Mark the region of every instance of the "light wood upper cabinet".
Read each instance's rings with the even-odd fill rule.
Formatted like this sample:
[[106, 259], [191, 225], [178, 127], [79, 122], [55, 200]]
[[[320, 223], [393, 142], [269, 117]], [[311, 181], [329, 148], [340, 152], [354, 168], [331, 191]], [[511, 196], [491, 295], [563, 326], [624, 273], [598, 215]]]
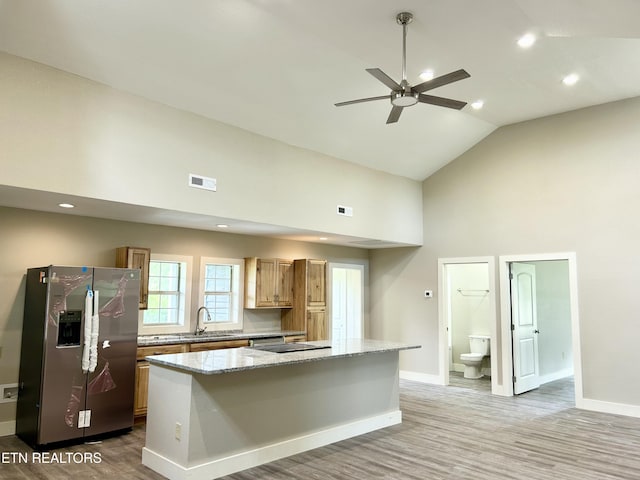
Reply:
[[139, 309], [147, 309], [148, 301], [149, 268], [150, 256], [151, 253], [149, 248], [133, 247], [120, 247], [116, 249], [116, 267], [125, 268], [137, 268], [141, 270], [140, 281], [140, 296]]
[[245, 308], [290, 308], [293, 303], [293, 262], [290, 260], [269, 258], [271, 259], [251, 257], [245, 259]]
[[327, 339], [326, 300], [326, 260], [299, 259], [294, 261], [294, 288], [293, 307], [291, 311], [283, 312], [282, 319], [282, 330], [301, 330], [306, 332], [307, 340], [322, 340]]
[[307, 305], [310, 307], [326, 307], [326, 293], [325, 289], [326, 281], [326, 260], [307, 260], [306, 270], [307, 268]]

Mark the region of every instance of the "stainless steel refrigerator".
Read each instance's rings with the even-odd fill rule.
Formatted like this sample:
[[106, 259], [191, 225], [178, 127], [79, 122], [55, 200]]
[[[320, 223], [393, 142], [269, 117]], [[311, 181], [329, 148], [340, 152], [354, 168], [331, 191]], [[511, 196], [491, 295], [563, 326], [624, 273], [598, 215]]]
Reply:
[[27, 270], [16, 424], [16, 434], [34, 448], [53, 447], [61, 443], [74, 443], [112, 433], [131, 430], [133, 423], [140, 271], [136, 269], [52, 266]]

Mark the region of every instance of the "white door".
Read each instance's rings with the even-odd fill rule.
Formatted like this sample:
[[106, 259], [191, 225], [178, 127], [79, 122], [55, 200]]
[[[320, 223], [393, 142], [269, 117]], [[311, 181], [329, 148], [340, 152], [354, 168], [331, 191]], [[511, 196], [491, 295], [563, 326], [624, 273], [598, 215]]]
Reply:
[[363, 338], [363, 299], [364, 277], [364, 267], [360, 265], [332, 264], [330, 268], [331, 298], [330, 302], [331, 316], [331, 340], [358, 339]]
[[522, 263], [510, 263], [511, 297], [512, 337], [513, 344], [514, 394], [519, 394], [531, 390], [540, 386], [539, 375], [538, 343], [538, 334], [536, 304], [536, 278], [534, 265]]

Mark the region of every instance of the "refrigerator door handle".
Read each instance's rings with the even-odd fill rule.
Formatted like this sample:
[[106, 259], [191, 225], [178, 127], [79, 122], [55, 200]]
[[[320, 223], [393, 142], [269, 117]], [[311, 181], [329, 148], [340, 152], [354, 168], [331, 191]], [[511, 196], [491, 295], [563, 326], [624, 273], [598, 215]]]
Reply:
[[83, 373], [87, 373], [89, 369], [90, 359], [90, 348], [92, 327], [93, 307], [93, 291], [88, 288], [85, 300], [84, 323], [84, 339], [81, 366]]
[[89, 353], [89, 363], [88, 372], [93, 373], [97, 365], [98, 350], [99, 326], [100, 321], [99, 316], [99, 292], [94, 290], [93, 301], [93, 314], [91, 320], [91, 329]]

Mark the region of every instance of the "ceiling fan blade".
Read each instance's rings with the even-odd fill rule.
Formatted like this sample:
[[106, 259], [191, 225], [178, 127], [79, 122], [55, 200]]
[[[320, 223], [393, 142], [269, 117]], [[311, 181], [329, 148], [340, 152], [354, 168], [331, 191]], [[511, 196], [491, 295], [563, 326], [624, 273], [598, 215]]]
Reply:
[[396, 123], [398, 121], [402, 111], [404, 107], [396, 106], [394, 105], [392, 108], [390, 113], [386, 122], [388, 124], [392, 123]]
[[371, 97], [367, 98], [352, 100], [350, 101], [340, 102], [333, 105], [337, 106], [342, 106], [354, 104], [385, 99], [390, 100], [390, 95], [385, 95], [383, 96]]
[[413, 87], [412, 86], [412, 91], [415, 92], [420, 93], [464, 79], [469, 78], [470, 74], [463, 69], [461, 69], [456, 71], [446, 74], [424, 82]]
[[370, 69], [365, 70], [392, 90], [402, 90], [401, 86], [382, 71], [378, 68], [374, 68]]
[[450, 108], [458, 110], [462, 109], [467, 103], [466, 102], [440, 97], [423, 94], [418, 94], [418, 101], [422, 103], [430, 104], [438, 106]]

